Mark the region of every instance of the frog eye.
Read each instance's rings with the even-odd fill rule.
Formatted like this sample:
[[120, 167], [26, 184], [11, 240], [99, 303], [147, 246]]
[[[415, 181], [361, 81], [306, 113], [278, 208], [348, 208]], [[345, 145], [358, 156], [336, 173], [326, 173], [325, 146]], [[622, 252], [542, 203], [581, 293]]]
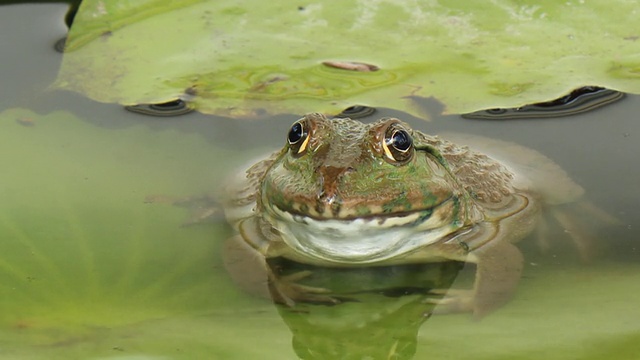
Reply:
[[307, 126], [303, 118], [295, 122], [291, 127], [287, 136], [287, 140], [289, 147], [294, 155], [298, 155], [303, 153], [306, 149], [308, 144], [309, 138], [309, 132]]
[[413, 156], [413, 140], [410, 134], [400, 124], [394, 123], [389, 126], [386, 130], [383, 144], [383, 149], [388, 161], [391, 161], [397, 163], [402, 163], [407, 161]]

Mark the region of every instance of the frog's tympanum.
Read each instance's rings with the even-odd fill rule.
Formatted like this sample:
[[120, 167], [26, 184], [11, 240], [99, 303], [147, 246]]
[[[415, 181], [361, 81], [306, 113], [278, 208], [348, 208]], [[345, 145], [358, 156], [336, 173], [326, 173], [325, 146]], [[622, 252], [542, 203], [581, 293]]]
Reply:
[[[330, 267], [371, 267], [432, 262], [457, 261], [477, 264], [473, 289], [452, 291], [440, 300], [442, 306], [482, 315], [500, 306], [510, 298], [520, 278], [523, 266], [523, 256], [514, 243], [533, 231], [542, 207], [572, 202], [582, 195], [583, 189], [571, 181], [559, 167], [537, 152], [513, 145], [506, 149], [507, 155], [524, 159], [524, 169], [538, 168], [543, 175], [528, 176], [527, 171], [517, 171], [505, 162], [452, 142], [411, 129], [406, 123], [394, 118], [383, 118], [370, 125], [346, 118], [327, 119], [322, 114], [308, 114], [291, 126], [283, 149], [254, 165], [233, 182], [225, 208], [226, 217], [240, 232], [226, 244], [226, 266], [237, 281], [248, 283], [245, 277], [260, 270], [273, 280], [273, 271], [267, 269], [266, 260], [277, 257], [315, 266]], [[284, 302], [330, 299], [322, 289], [296, 284], [307, 272], [280, 279], [276, 285]], [[553, 180], [537, 184], [542, 176]]]

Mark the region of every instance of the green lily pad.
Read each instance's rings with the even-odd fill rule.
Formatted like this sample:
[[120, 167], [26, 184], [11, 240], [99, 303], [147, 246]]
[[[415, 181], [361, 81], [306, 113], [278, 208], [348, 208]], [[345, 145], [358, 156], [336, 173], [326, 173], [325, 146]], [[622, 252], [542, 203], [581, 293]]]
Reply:
[[470, 358], [483, 360], [496, 359], [601, 359], [611, 357], [622, 359], [633, 359], [640, 350], [640, 324], [626, 319], [637, 319], [640, 315], [640, 310], [635, 307], [632, 299], [640, 293], [640, 287], [635, 283], [640, 279], [638, 263], [600, 263], [587, 265], [569, 264], [554, 264], [550, 262], [527, 269], [513, 301], [503, 308], [476, 323], [470, 322], [468, 317], [461, 316], [433, 317], [422, 326], [418, 340], [423, 346], [419, 348], [416, 358]]
[[245, 346], [238, 332], [266, 346], [269, 337], [250, 330], [255, 319], [270, 326], [270, 333], [277, 339], [288, 333], [270, 303], [249, 297], [237, 290], [223, 268], [219, 251], [230, 230], [222, 221], [196, 226], [181, 227], [186, 214], [184, 209], [165, 204], [145, 203], [145, 197], [154, 194], [192, 195], [212, 192], [234, 157], [232, 152], [215, 148], [200, 135], [173, 131], [153, 131], [144, 125], [133, 125], [125, 129], [107, 129], [87, 123], [64, 111], [41, 115], [25, 109], [11, 109], [0, 113], [0, 160], [4, 166], [0, 179], [2, 200], [0, 212], [0, 359], [96, 359], [100, 358], [175, 359], [211, 358], [238, 358], [231, 355]]
[[[82, 4], [69, 35], [66, 52], [56, 86], [82, 93], [98, 101], [128, 104], [162, 102], [177, 98], [189, 100], [199, 111], [234, 117], [246, 117], [266, 113], [323, 111], [333, 113], [356, 103], [400, 109], [415, 114], [423, 113], [413, 102], [414, 97], [434, 97], [445, 104], [447, 113], [465, 113], [484, 108], [513, 107], [557, 98], [580, 86], [595, 85], [631, 93], [640, 93], [640, 58], [636, 3], [622, 0], [517, 1], [499, 0], [488, 2], [448, 1], [329, 1], [305, 3], [288, 0], [278, 2], [211, 0], [180, 2], [142, 1], [138, 2], [85, 0]], [[324, 61], [360, 62], [379, 66], [379, 71], [359, 72], [324, 66]]]
[[[152, 128], [133, 124], [126, 128], [109, 129], [90, 124], [65, 111], [41, 115], [25, 109], [13, 109], [0, 112], [0, 161], [4, 166], [0, 180], [0, 359], [294, 359], [304, 349], [344, 350], [347, 354], [378, 353], [382, 356], [417, 353], [415, 358], [531, 359], [608, 358], [632, 359], [639, 352], [640, 312], [634, 301], [640, 294], [640, 270], [637, 262], [601, 263], [588, 266], [562, 262], [562, 257], [528, 267], [513, 301], [480, 321], [473, 321], [468, 314], [424, 317], [431, 306], [414, 297], [380, 299], [379, 293], [360, 295], [363, 301], [334, 306], [310, 305], [277, 311], [270, 302], [241, 293], [224, 272], [220, 255], [221, 244], [230, 231], [221, 223], [181, 228], [185, 209], [143, 202], [149, 194], [194, 195], [212, 191], [222, 175], [239, 161], [237, 153], [216, 147], [197, 134]], [[345, 280], [360, 286], [368, 282], [386, 286], [378, 277], [356, 272]]]

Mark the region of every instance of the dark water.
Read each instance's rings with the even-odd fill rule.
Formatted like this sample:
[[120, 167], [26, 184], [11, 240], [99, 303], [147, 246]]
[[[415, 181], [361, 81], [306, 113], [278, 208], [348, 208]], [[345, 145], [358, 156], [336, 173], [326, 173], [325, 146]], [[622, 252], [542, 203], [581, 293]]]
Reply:
[[[200, 226], [181, 227], [188, 211], [162, 202], [165, 196], [177, 197], [213, 193], [226, 174], [251, 158], [283, 144], [289, 126], [299, 115], [284, 115], [253, 122], [235, 121], [194, 113], [174, 118], [156, 118], [129, 112], [117, 105], [96, 103], [75, 94], [49, 89], [62, 58], [52, 45], [67, 32], [64, 21], [67, 6], [60, 4], [4, 6], [0, 8], [2, 57], [0, 80], [4, 90], [0, 103], [0, 197], [0, 357], [4, 359], [124, 359], [265, 358], [269, 359], [322, 358], [553, 359], [634, 359], [640, 351], [640, 313], [635, 301], [640, 295], [640, 254], [638, 236], [640, 168], [638, 164], [640, 97], [632, 96], [593, 112], [557, 119], [528, 119], [513, 121], [487, 121], [440, 115], [440, 104], [427, 99], [421, 102], [433, 114], [430, 123], [389, 109], [380, 109], [368, 119], [394, 115], [427, 133], [463, 132], [512, 142], [539, 151], [559, 165], [586, 190], [586, 199], [620, 221], [616, 225], [585, 216], [577, 219], [581, 228], [597, 241], [598, 256], [590, 265], [579, 262], [566, 230], [551, 222], [548, 234], [559, 241], [545, 254], [530, 242], [521, 245], [528, 264], [514, 301], [479, 322], [466, 315], [427, 315], [433, 306], [423, 303], [422, 291], [402, 282], [397, 292], [377, 274], [355, 273], [341, 275], [346, 281], [384, 290], [347, 295], [358, 299], [335, 306], [302, 305], [290, 310], [239, 292], [223, 270], [219, 248], [231, 231], [219, 220]], [[441, 279], [441, 268], [422, 270], [423, 276]], [[152, 204], [144, 203], [150, 195], [159, 200]]]

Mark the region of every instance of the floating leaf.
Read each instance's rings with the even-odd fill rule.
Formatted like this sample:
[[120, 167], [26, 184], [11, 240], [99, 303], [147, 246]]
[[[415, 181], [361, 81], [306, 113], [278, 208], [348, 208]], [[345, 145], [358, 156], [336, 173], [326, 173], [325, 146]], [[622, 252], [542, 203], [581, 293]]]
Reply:
[[[457, 1], [329, 1], [305, 3], [289, 0], [279, 2], [214, 0], [176, 2], [148, 1], [141, 2], [85, 0], [82, 5], [70, 33], [57, 87], [81, 92], [98, 101], [128, 104], [165, 102], [178, 98], [191, 101], [202, 112], [238, 117], [280, 112], [303, 113], [314, 111], [337, 113], [343, 108], [356, 104], [396, 108], [416, 114], [422, 111], [411, 101], [415, 97], [434, 97], [445, 104], [447, 113], [465, 113], [484, 108], [509, 108], [558, 98], [581, 86], [594, 85], [640, 94], [640, 53], [637, 2], [621, 0], [516, 1], [500, 0], [479, 2]], [[374, 64], [380, 70], [364, 72], [326, 66], [326, 62]]]

